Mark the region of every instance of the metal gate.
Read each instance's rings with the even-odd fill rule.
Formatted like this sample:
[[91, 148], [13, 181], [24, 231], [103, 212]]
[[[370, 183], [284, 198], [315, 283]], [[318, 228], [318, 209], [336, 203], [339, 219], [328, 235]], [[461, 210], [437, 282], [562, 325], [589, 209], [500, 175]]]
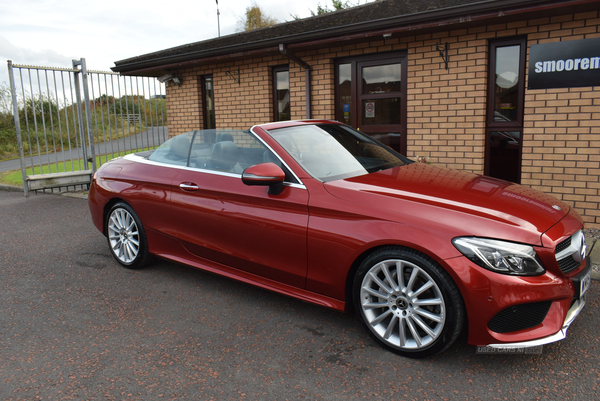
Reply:
[[9, 59], [8, 66], [14, 118], [23, 182], [23, 189], [26, 197], [30, 191], [64, 189], [88, 187], [93, 174], [99, 166], [112, 158], [134, 152], [156, 147], [168, 139], [165, 85], [154, 78], [135, 76], [121, 76], [117, 73], [87, 70], [85, 59], [74, 60], [72, 68], [37, 67], [13, 64]]

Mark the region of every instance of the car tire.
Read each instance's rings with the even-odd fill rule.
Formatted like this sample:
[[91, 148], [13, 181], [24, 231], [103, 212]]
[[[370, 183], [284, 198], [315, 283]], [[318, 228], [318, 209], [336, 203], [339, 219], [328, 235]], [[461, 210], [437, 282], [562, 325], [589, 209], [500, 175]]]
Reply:
[[464, 303], [456, 285], [448, 273], [432, 259], [414, 250], [400, 247], [384, 247], [371, 254], [360, 264], [353, 282], [353, 294], [354, 306], [361, 321], [375, 340], [387, 348], [405, 357], [418, 358], [430, 356], [443, 351], [455, 341], [462, 329], [465, 317]]
[[107, 214], [106, 223], [106, 232], [110, 251], [118, 262], [123, 266], [130, 269], [137, 269], [143, 267], [150, 260], [147, 239], [143, 226], [138, 216], [131, 206], [123, 202], [119, 202], [112, 206]]

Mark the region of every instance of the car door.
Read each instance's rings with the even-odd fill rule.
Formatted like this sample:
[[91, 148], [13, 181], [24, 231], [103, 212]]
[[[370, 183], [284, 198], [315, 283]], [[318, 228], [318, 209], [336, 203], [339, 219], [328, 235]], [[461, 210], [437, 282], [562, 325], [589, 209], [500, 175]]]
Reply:
[[[197, 163], [190, 162], [190, 167], [180, 171], [174, 181], [171, 200], [173, 223], [177, 228], [177, 235], [183, 246], [190, 252], [199, 257], [300, 288], [304, 288], [307, 268], [307, 258], [308, 192], [301, 184], [286, 185], [280, 195], [269, 195], [266, 187], [245, 185], [241, 179], [241, 171], [250, 165], [257, 164], [273, 157], [264, 152], [271, 152], [247, 132], [239, 131], [230, 136], [223, 136], [226, 140], [212, 144], [212, 155]], [[231, 163], [222, 160], [224, 154], [233, 153], [237, 147], [237, 155]]]

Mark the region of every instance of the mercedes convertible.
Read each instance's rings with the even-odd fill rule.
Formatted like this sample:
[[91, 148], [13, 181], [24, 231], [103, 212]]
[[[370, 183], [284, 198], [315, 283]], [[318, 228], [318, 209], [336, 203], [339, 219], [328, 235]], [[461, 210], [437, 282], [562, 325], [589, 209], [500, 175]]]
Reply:
[[155, 257], [195, 267], [336, 310], [353, 311], [373, 338], [383, 346], [406, 357], [426, 357], [447, 349], [465, 329], [470, 344], [495, 348], [538, 346], [564, 339], [567, 329], [585, 305], [585, 295], [591, 281], [581, 217], [568, 204], [531, 188], [476, 174], [415, 162], [355, 129], [337, 122], [309, 120], [258, 125], [248, 129], [195, 130], [173, 137], [154, 150], [132, 154], [110, 161], [95, 171], [88, 198], [93, 223], [106, 237], [110, 251], [118, 263], [130, 269], [141, 268]]

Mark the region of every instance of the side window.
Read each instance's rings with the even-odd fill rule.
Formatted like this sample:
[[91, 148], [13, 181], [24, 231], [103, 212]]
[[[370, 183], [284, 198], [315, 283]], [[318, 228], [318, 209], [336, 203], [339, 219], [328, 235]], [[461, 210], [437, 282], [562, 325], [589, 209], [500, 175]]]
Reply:
[[249, 131], [212, 129], [193, 131], [176, 136], [165, 142], [147, 158], [151, 161], [173, 165], [238, 174], [242, 173], [248, 167], [262, 163], [271, 162], [281, 167], [286, 176], [286, 181], [292, 183], [299, 183], [293, 175], [274, 153], [252, 135]]
[[211, 130], [207, 131], [198, 131], [194, 140], [192, 147], [192, 155], [190, 158], [190, 167], [200, 168], [210, 170], [240, 174], [248, 167], [263, 162], [263, 156], [267, 149], [264, 145], [255, 139], [248, 131], [234, 130]]
[[189, 132], [174, 137], [168, 140], [158, 147], [148, 158], [151, 161], [174, 165], [183, 166], [187, 165], [190, 152], [190, 145], [194, 132]]
[[195, 168], [240, 174], [247, 168], [254, 165], [267, 162], [273, 162], [282, 168], [286, 174], [286, 181], [297, 182], [276, 156], [261, 142], [254, 137], [249, 131], [237, 130], [205, 130], [197, 131], [192, 144], [189, 166]]

